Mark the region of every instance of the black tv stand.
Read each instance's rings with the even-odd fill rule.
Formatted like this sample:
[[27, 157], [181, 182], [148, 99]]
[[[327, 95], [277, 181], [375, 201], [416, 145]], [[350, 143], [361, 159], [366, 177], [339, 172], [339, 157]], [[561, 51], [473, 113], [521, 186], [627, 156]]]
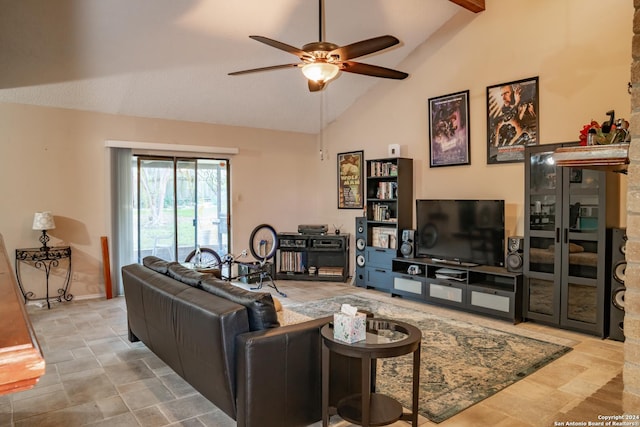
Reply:
[[466, 262], [454, 260], [432, 258], [431, 261], [438, 264], [442, 264], [458, 266], [465, 267], [476, 267], [480, 265], [480, 264], [470, 262]]
[[[392, 260], [393, 282], [389, 290], [392, 296], [399, 296], [476, 313], [509, 320], [516, 324], [523, 320], [522, 305], [523, 274], [510, 272], [504, 268], [484, 265], [467, 265], [463, 262], [442, 262], [438, 259], [422, 258], [396, 258]], [[456, 272], [443, 271], [447, 265]]]

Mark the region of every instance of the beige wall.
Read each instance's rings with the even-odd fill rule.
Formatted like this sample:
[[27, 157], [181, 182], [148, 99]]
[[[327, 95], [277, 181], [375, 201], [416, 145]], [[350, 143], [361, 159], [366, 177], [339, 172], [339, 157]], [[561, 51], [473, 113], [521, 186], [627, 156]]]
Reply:
[[[409, 73], [410, 77], [403, 81], [385, 81], [330, 126], [324, 135], [329, 153], [334, 160], [336, 152], [364, 149], [366, 159], [386, 157], [388, 144], [400, 144], [402, 156], [414, 158], [415, 198], [504, 198], [507, 205], [507, 233], [523, 234], [524, 164], [486, 165], [486, 87], [539, 75], [540, 97], [540, 143], [577, 141], [580, 128], [593, 118], [601, 122], [607, 119], [606, 111], [614, 108], [617, 117], [630, 117], [630, 99], [627, 89], [630, 73], [633, 2], [629, 0], [486, 0], [486, 11], [476, 15], [463, 10], [397, 68]], [[427, 100], [430, 98], [470, 89], [471, 165], [429, 169]], [[348, 223], [353, 232], [355, 213], [334, 210], [333, 194], [324, 193], [325, 216], [330, 223]], [[332, 164], [321, 168], [324, 180], [331, 180], [335, 171]], [[623, 203], [626, 189], [622, 190]], [[375, 63], [375, 56], [368, 61]]]
[[[249, 235], [253, 227], [263, 222], [274, 225], [278, 230], [293, 230], [308, 217], [318, 221], [316, 198], [300, 196], [312, 193], [308, 189], [316, 188], [317, 140], [311, 135], [127, 117], [11, 104], [0, 104], [0, 190], [4, 206], [0, 213], [0, 223], [9, 254], [17, 247], [39, 247], [39, 233], [31, 229], [34, 211], [49, 210], [54, 214], [57, 228], [49, 233], [52, 238], [51, 244], [71, 244], [73, 253], [73, 279], [70, 291], [76, 297], [104, 294], [100, 241], [100, 236], [109, 236], [109, 162], [108, 149], [104, 147], [106, 139], [239, 148], [239, 154], [230, 157], [231, 170], [233, 250], [238, 251], [248, 248]], [[44, 295], [40, 276], [28, 275], [26, 286], [40, 296]], [[59, 273], [52, 278], [59, 281]]]
[[[266, 221], [281, 231], [294, 231], [299, 223], [326, 223], [352, 233], [359, 210], [338, 210], [336, 198], [336, 153], [364, 149], [366, 159], [386, 157], [388, 144], [401, 144], [402, 156], [414, 158], [416, 198], [501, 198], [507, 201], [507, 233], [523, 234], [523, 164], [486, 165], [486, 86], [539, 75], [540, 93], [540, 135], [542, 143], [577, 140], [579, 128], [591, 119], [606, 120], [605, 111], [615, 109], [617, 117], [630, 117], [630, 102], [627, 90], [631, 53], [633, 3], [628, 0], [486, 0], [487, 11], [476, 15], [463, 10], [397, 68], [411, 73], [405, 81], [384, 81], [326, 129], [322, 137], [326, 160], [320, 160], [318, 140], [308, 135], [160, 120], [144, 119], [0, 103], [0, 187], [5, 207], [0, 213], [1, 229], [10, 252], [17, 247], [36, 246], [38, 233], [31, 230], [33, 211], [47, 209], [54, 212], [59, 227], [51, 233], [54, 241], [73, 245], [75, 276], [71, 291], [77, 296], [103, 293], [99, 236], [109, 235], [108, 156], [103, 142], [109, 139], [196, 145], [232, 146], [241, 149], [231, 160], [232, 181], [233, 249], [244, 249], [252, 227]], [[429, 98], [468, 89], [470, 93], [471, 165], [429, 169], [427, 103]], [[331, 85], [325, 95], [330, 109]]]

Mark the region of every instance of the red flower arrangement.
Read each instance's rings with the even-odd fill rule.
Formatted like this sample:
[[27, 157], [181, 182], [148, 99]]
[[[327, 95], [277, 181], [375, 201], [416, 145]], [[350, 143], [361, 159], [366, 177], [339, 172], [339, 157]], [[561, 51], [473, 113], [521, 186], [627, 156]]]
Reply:
[[[619, 119], [614, 122], [614, 112], [613, 110], [606, 113], [610, 116], [610, 119], [600, 125], [597, 121], [593, 120], [588, 124], [584, 125], [579, 134], [580, 146], [595, 145], [604, 145], [608, 144], [628, 142], [630, 137], [629, 130], [629, 122], [624, 119]], [[589, 134], [593, 134], [592, 143], [589, 142]]]
[[588, 134], [590, 129], [595, 129], [597, 134], [597, 130], [602, 128], [601, 127], [598, 122], [597, 122], [593, 120], [588, 124], [584, 125], [580, 133], [579, 139], [581, 147], [582, 146], [584, 146], [588, 145]]

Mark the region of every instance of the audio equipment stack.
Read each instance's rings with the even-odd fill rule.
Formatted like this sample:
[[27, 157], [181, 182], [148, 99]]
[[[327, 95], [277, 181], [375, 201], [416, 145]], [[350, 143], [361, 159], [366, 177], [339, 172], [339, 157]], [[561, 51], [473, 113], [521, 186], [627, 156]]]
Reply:
[[611, 274], [610, 280], [611, 284], [609, 335], [610, 340], [624, 341], [624, 320], [625, 308], [624, 304], [625, 286], [625, 278], [626, 260], [625, 256], [626, 248], [626, 229], [620, 228], [615, 228], [608, 230], [610, 233], [610, 252]]
[[522, 272], [523, 268], [524, 237], [519, 236], [512, 236], [507, 238], [507, 248], [506, 267], [509, 272]]
[[356, 217], [355, 223], [356, 255], [355, 278], [355, 285], [359, 287], [366, 287], [365, 282], [365, 263], [366, 265], [365, 251], [367, 244], [367, 221], [366, 217]]
[[328, 224], [303, 224], [298, 226], [298, 231], [300, 234], [323, 235], [327, 233], [328, 229]]

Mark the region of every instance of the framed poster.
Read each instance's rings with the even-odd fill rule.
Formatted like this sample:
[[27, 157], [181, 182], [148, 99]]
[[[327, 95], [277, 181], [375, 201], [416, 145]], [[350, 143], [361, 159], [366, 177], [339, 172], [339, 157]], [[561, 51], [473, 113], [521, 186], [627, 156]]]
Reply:
[[354, 151], [356, 152], [339, 153], [337, 156], [338, 182], [338, 209], [363, 209], [364, 189], [363, 191], [364, 178], [363, 174], [364, 170], [364, 164], [363, 151]]
[[524, 161], [524, 150], [526, 146], [539, 144], [539, 96], [538, 77], [535, 77], [487, 87], [487, 164], [520, 162]]
[[429, 111], [430, 167], [461, 165], [470, 165], [470, 139], [469, 116], [469, 90], [464, 91], [428, 99]]

